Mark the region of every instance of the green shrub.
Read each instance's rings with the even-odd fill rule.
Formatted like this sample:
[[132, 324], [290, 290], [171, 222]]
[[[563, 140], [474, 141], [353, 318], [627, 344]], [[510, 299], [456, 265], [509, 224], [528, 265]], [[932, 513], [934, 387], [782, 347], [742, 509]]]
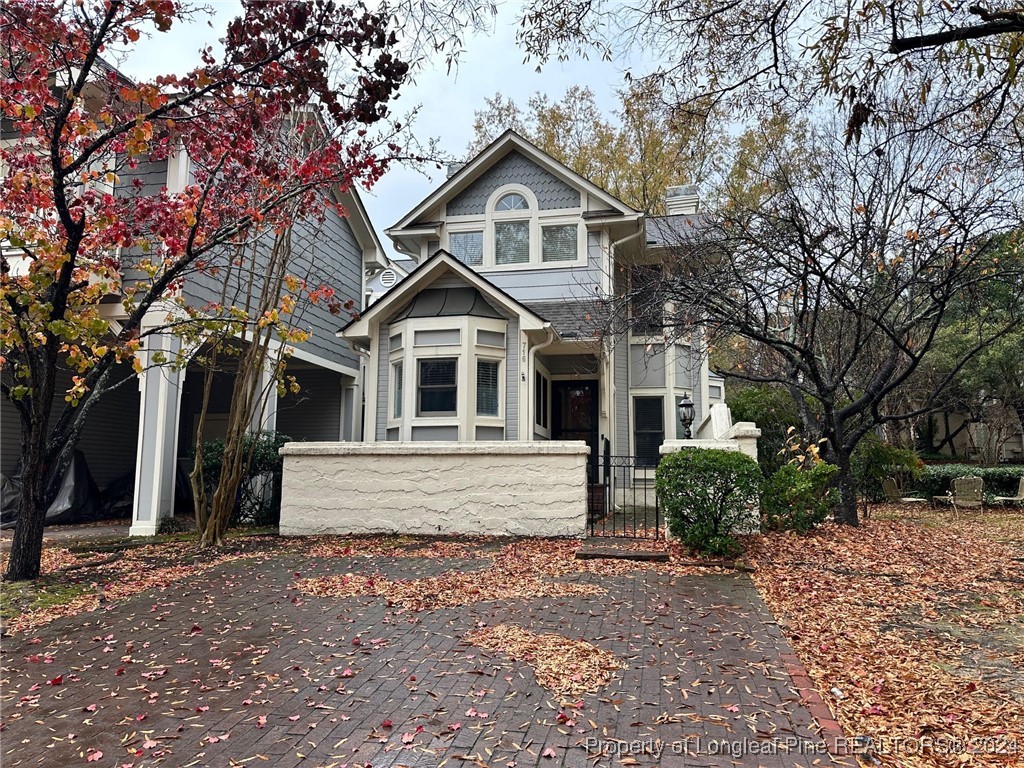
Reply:
[[774, 531], [789, 530], [806, 533], [824, 521], [838, 502], [838, 493], [833, 482], [839, 470], [837, 466], [821, 462], [810, 468], [801, 468], [793, 464], [784, 465], [763, 482], [762, 489], [762, 529]]
[[1016, 494], [1021, 477], [1024, 476], [1024, 466], [1015, 465], [991, 467], [984, 467], [960, 464], [935, 464], [925, 466], [922, 474], [909, 489], [929, 499], [935, 496], [945, 496], [950, 489], [953, 479], [971, 475], [981, 477], [984, 483], [984, 491], [987, 496], [1001, 495], [1008, 496]]
[[[280, 494], [283, 459], [279, 453], [281, 447], [292, 440], [289, 436], [265, 430], [257, 434], [248, 434], [243, 439], [243, 450], [252, 452], [252, 459], [247, 473], [240, 486], [237, 500], [229, 525], [233, 527], [240, 525], [271, 526], [280, 523]], [[218, 482], [224, 451], [224, 440], [216, 439], [203, 444], [203, 473], [208, 498], [212, 498]], [[267, 482], [259, 481], [262, 476]]]
[[914, 480], [921, 477], [925, 465], [913, 450], [894, 446], [884, 441], [876, 435], [870, 433], [859, 443], [852, 456], [852, 468], [859, 492], [873, 502], [884, 501], [884, 495], [881, 484], [884, 479], [891, 477], [897, 478], [902, 481], [902, 485], [906, 487]]
[[670, 532], [691, 548], [709, 555], [731, 556], [739, 552], [740, 546], [732, 534], [740, 526], [749, 521], [757, 506], [761, 473], [756, 462], [742, 453], [715, 449], [693, 449], [680, 450], [664, 457], [658, 467], [656, 475], [656, 488], [660, 506], [664, 511]]

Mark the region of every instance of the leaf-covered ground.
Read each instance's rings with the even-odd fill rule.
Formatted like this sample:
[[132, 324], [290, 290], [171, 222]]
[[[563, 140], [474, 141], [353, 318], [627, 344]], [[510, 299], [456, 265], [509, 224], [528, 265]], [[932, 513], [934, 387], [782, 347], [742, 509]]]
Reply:
[[1023, 511], [961, 513], [957, 519], [948, 511], [876, 505], [869, 520], [857, 529], [828, 525], [812, 535], [771, 534], [752, 541], [749, 554], [757, 569], [754, 579], [847, 735], [874, 738], [874, 760], [888, 766], [1016, 765], [1024, 763], [1024, 515]]
[[[285, 540], [249, 537], [212, 556], [177, 540], [107, 553], [68, 547], [47, 554], [48, 588], [89, 587], [99, 604], [67, 607], [39, 606], [11, 620], [17, 631], [4, 639], [0, 675], [4, 766], [76, 765], [147, 766], [505, 766], [722, 766], [826, 766], [843, 764], [828, 757], [780, 657], [786, 645], [746, 574], [694, 565], [676, 553], [669, 563], [575, 560], [576, 541], [426, 540], [395, 538]], [[721, 756], [721, 749], [742, 739], [765, 746], [797, 740], [799, 752]], [[343, 583], [347, 577], [359, 590], [311, 594], [298, 586]]]
[[[75, 545], [47, 544], [43, 548], [40, 579], [32, 583], [2, 583], [3, 631], [7, 634], [23, 633], [43, 626], [59, 618], [75, 616], [117, 603], [149, 590], [165, 587], [200, 575], [217, 566], [239, 559], [264, 558], [277, 546], [275, 537], [256, 536], [234, 539], [226, 549], [218, 551], [199, 550], [191, 538], [171, 536], [157, 543], [142, 545]], [[6, 566], [6, 552], [0, 555], [0, 573]]]

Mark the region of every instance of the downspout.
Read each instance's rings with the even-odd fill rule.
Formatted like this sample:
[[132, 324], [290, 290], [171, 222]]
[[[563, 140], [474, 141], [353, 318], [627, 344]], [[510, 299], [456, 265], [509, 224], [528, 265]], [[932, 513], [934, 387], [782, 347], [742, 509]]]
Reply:
[[552, 325], [548, 322], [543, 325], [548, 336], [544, 342], [531, 348], [528, 357], [527, 397], [528, 403], [528, 429], [529, 441], [534, 441], [536, 417], [536, 399], [531, 390], [536, 377], [536, 353], [554, 343], [556, 335]]
[[[627, 343], [625, 352], [627, 356], [626, 367], [626, 387], [627, 391], [626, 402], [627, 446], [620, 446], [616, 444], [615, 451], [619, 453], [632, 453], [628, 443], [632, 431], [631, 418], [631, 405], [628, 393], [631, 385], [631, 367], [628, 357], [629, 353], [628, 344], [628, 326], [626, 332]], [[614, 256], [619, 246], [640, 236], [644, 232], [641, 218], [638, 222], [637, 231], [613, 242], [610, 247], [610, 256]], [[611, 376], [612, 418], [611, 431], [613, 439], [615, 438], [615, 423], [614, 415], [616, 411], [615, 365], [613, 360]], [[614, 284], [615, 274], [610, 258], [609, 265], [611, 271], [610, 280], [610, 288], [614, 296]]]

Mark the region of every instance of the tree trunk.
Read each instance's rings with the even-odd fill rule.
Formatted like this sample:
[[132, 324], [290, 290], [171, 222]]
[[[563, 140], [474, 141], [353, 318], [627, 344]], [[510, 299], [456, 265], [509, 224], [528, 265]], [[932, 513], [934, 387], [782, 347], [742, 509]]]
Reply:
[[[45, 519], [47, 508], [45, 496], [47, 470], [43, 446], [45, 442], [44, 429], [35, 424], [27, 425], [23, 421], [22, 429], [28, 431], [23, 439], [21, 456], [22, 484], [17, 517], [5, 579], [9, 581], [31, 580], [39, 577]], [[33, 410], [33, 421], [38, 414]]]
[[35, 490], [36, 482], [23, 482], [18, 516], [12, 541], [8, 566], [5, 579], [9, 581], [31, 580], [39, 577], [46, 510], [45, 502], [36, 496]]
[[838, 450], [835, 454], [836, 462], [839, 468], [838, 479], [838, 484], [840, 495], [840, 502], [834, 512], [834, 519], [836, 523], [854, 526], [858, 526], [857, 493], [857, 486], [850, 457], [846, 452]]

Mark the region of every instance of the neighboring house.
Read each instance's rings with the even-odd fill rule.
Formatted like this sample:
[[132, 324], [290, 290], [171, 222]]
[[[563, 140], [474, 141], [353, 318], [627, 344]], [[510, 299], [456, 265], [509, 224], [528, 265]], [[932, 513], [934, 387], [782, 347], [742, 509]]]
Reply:
[[994, 402], [981, 417], [971, 417], [968, 413], [950, 411], [931, 414], [921, 419], [915, 430], [929, 436], [934, 450], [948, 456], [980, 461], [989, 464], [1024, 461], [1024, 433], [1020, 420], [1012, 409]]
[[405, 259], [401, 260], [387, 257], [387, 268], [378, 270], [367, 279], [364, 295], [363, 307], [368, 307], [380, 298], [400, 281], [405, 278], [415, 265], [411, 260]]
[[[136, 379], [103, 396], [88, 419], [79, 447], [101, 492], [113, 487], [134, 487], [132, 535], [153, 534], [162, 518], [172, 515], [175, 507], [175, 479], [194, 445], [197, 419], [202, 400], [203, 369], [191, 363], [186, 371], [156, 366], [137, 376], [128, 364], [118, 367], [119, 380]], [[361, 439], [361, 376], [359, 355], [333, 336], [339, 319], [322, 302], [305, 306], [299, 325], [312, 332], [307, 342], [297, 345], [287, 368], [302, 390], [281, 400], [279, 408], [275, 388], [267, 387], [270, 393], [260, 423], [253, 423], [253, 429], [274, 429], [297, 440], [339, 441]], [[387, 268], [383, 249], [355, 190], [330, 192], [348, 213], [346, 218], [328, 206], [323, 224], [313, 229], [298, 224], [293, 273], [332, 286], [339, 298], [361, 301], [366, 289], [366, 275]], [[143, 164], [133, 173], [125, 173], [118, 194], [155, 195], [164, 187], [173, 192], [181, 190], [190, 176], [187, 157], [181, 153], [164, 162]], [[232, 375], [216, 374], [203, 438], [210, 439], [224, 435], [231, 395]], [[0, 428], [3, 433], [0, 472], [13, 475], [18, 465], [20, 422], [14, 407], [5, 399], [0, 404]], [[198, 308], [220, 300], [220, 280], [194, 273], [182, 287], [189, 305]], [[145, 352], [180, 350], [178, 338], [160, 333], [146, 338]], [[64, 391], [70, 387], [70, 371], [60, 372], [53, 413], [64, 407]], [[167, 306], [152, 309], [147, 327], [160, 327], [167, 315]], [[113, 297], [105, 306], [114, 325], [123, 316], [120, 301]], [[13, 254], [5, 254], [15, 273], [24, 267]], [[141, 178], [143, 186], [134, 191], [132, 178]]]
[[708, 401], [709, 407], [718, 404], [725, 404], [726, 400], [725, 387], [725, 377], [713, 371], [709, 371], [708, 378]]
[[[694, 222], [698, 203], [693, 188], [673, 188], [666, 217], [645, 217], [509, 130], [461, 168], [387, 232], [397, 250], [421, 263], [337, 335], [365, 351], [366, 369], [365, 441], [488, 441], [585, 440], [595, 469], [606, 439], [613, 455], [636, 455], [642, 464], [655, 464], [662, 441], [683, 437], [677, 404], [687, 394], [696, 405], [695, 432], [713, 402], [724, 401], [723, 381], [710, 375], [703, 350], [687, 341], [664, 340], [663, 309], [656, 286], [665, 250], [677, 241], [673, 234]], [[631, 296], [627, 313], [619, 310], [623, 296]]]

